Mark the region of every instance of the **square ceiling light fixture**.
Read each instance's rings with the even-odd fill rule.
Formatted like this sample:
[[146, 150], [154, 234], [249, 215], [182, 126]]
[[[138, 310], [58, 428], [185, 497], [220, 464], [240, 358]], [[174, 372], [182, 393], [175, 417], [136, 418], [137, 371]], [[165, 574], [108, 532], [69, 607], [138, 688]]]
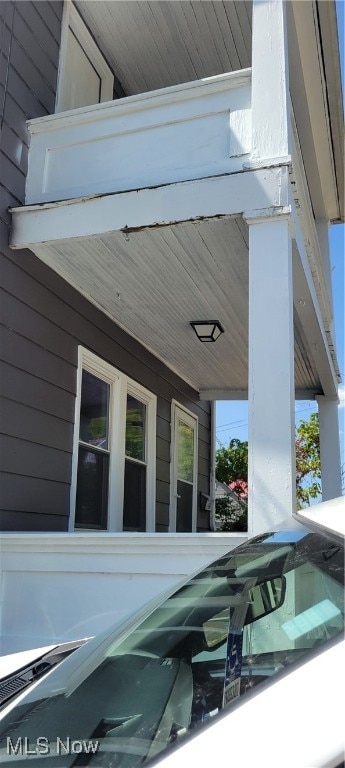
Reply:
[[200, 341], [205, 342], [215, 342], [224, 331], [224, 330], [220, 322], [216, 320], [208, 321], [193, 321], [190, 323]]

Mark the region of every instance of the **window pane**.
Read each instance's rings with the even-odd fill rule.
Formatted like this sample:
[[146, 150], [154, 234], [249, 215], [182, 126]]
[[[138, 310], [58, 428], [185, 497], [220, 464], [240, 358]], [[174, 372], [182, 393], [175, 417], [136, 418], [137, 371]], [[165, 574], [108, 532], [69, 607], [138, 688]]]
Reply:
[[80, 440], [103, 449], [108, 449], [108, 421], [109, 393], [110, 387], [107, 383], [93, 375], [87, 371], [83, 369], [82, 378], [81, 405], [80, 418]]
[[79, 448], [78, 467], [76, 509], [75, 524], [80, 527], [105, 529], [107, 524], [108, 483], [109, 465], [109, 455], [80, 446]]
[[123, 530], [146, 531], [146, 466], [134, 462], [126, 459], [125, 464], [124, 497], [123, 516]]
[[176, 516], [176, 532], [192, 532], [192, 520], [193, 498], [193, 485], [190, 484], [183, 481], [178, 480], [177, 485], [177, 495], [178, 493]]
[[178, 479], [193, 483], [194, 452], [194, 431], [192, 427], [179, 420], [178, 425], [178, 433], [177, 437], [178, 441]]
[[137, 460], [146, 461], [145, 450], [146, 415], [146, 406], [141, 402], [129, 394], [128, 393], [127, 398], [126, 427], [126, 456]]

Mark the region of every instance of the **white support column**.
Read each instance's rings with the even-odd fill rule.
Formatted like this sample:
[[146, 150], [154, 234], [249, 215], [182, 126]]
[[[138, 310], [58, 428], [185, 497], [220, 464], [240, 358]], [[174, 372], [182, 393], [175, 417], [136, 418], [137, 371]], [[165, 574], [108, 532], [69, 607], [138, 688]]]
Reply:
[[249, 416], [249, 440], [248, 489], [249, 494], [248, 527], [251, 535], [273, 528], [295, 510], [295, 434], [294, 411], [294, 357], [292, 247], [288, 216], [265, 220], [247, 219], [249, 226], [249, 380], [248, 384]]
[[341, 466], [339, 436], [338, 405], [338, 400], [324, 397], [325, 396], [317, 396], [319, 415], [320, 440], [321, 475], [322, 487], [322, 497], [323, 501], [335, 498], [342, 495], [341, 480]]
[[286, 21], [286, 0], [253, 0], [252, 49], [252, 149], [251, 162], [258, 163], [268, 160], [290, 160], [290, 108]]

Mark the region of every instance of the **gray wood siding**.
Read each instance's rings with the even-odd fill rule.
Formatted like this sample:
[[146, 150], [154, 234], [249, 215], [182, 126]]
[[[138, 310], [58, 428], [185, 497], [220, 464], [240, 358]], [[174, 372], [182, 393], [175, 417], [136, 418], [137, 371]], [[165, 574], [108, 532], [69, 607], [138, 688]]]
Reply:
[[[173, 398], [195, 413], [199, 419], [199, 491], [209, 493], [210, 417], [209, 404], [198, 402], [197, 393], [162, 364], [28, 251], [12, 252], [8, 247], [10, 220], [9, 207], [23, 204], [27, 165], [28, 139], [25, 120], [52, 112], [54, 107], [62, 10], [62, 2], [56, 1], [0, 2], [1, 50], [0, 104], [2, 129], [0, 149], [0, 245], [1, 271], [0, 322], [2, 470], [0, 523], [3, 530], [66, 530], [68, 525], [74, 414], [77, 371], [78, 345], [82, 345], [127, 374], [157, 395], [157, 497], [156, 510], [157, 530], [166, 532], [168, 525], [170, 465], [171, 403]], [[200, 513], [198, 522], [201, 529], [208, 527], [208, 514]]]

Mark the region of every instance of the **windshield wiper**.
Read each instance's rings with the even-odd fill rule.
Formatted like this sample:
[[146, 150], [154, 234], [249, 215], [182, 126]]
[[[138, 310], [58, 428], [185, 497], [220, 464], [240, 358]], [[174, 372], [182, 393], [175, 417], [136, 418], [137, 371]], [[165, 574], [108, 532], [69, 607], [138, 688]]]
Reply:
[[0, 682], [0, 709], [14, 697], [39, 679], [62, 661], [75, 650], [84, 644], [87, 640], [81, 640], [58, 645], [52, 650], [19, 669], [15, 672], [3, 677]]

